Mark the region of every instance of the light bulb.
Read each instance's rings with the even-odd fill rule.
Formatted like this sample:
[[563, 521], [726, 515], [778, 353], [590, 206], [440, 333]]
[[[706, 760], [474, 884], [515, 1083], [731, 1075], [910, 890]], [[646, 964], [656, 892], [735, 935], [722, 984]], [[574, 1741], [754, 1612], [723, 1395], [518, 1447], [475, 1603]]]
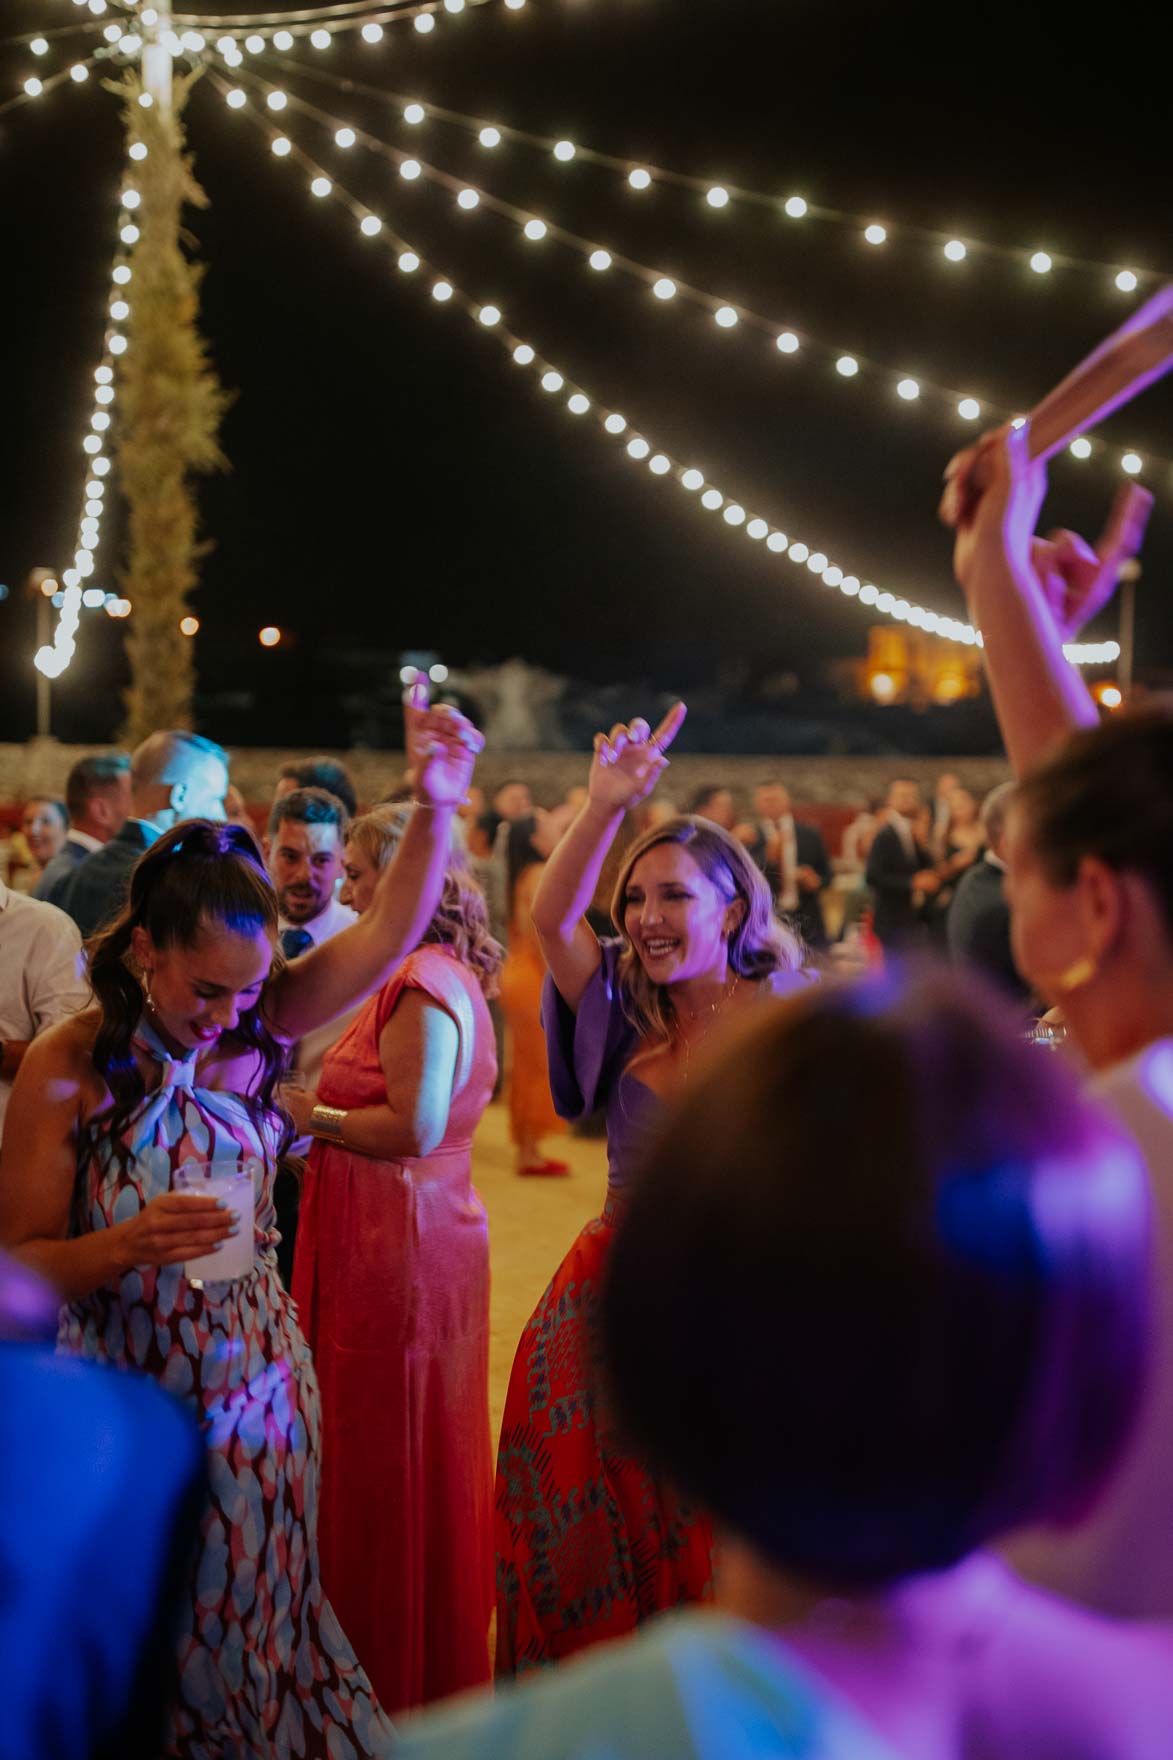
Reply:
[[148, 92], [142, 92], [138, 98], [138, 103], [141, 108], [149, 108], [153, 106], [154, 101], [152, 95]]
[[101, 500], [90, 498], [85, 502], [84, 507], [87, 517], [96, 519], [100, 518], [105, 506]]
[[828, 557], [823, 552], [814, 552], [807, 559], [807, 567], [813, 574], [820, 575], [825, 571], [829, 563]]
[[93, 459], [90, 467], [96, 476], [103, 477], [109, 473], [111, 468], [111, 463], [108, 458], [96, 455]]
[[107, 345], [110, 353], [117, 356], [125, 353], [128, 346], [126, 336], [116, 333], [110, 336]]
[[422, 173], [422, 167], [419, 161], [412, 159], [406, 159], [399, 164], [399, 176], [406, 181], [418, 180]]
[[899, 396], [906, 401], [915, 401], [920, 396], [920, 387], [918, 382], [911, 378], [905, 378], [898, 382], [896, 389]]
[[315, 49], [324, 50], [330, 47], [333, 39], [332, 34], [324, 29], [314, 29], [310, 36], [310, 43]]
[[1121, 468], [1130, 475], [1137, 475], [1143, 470], [1143, 459], [1134, 452], [1128, 452], [1121, 457]]
[[236, 49], [235, 39], [228, 35], [224, 35], [216, 40], [216, 49], [223, 56], [230, 54]]
[[731, 328], [736, 326], [739, 320], [737, 311], [730, 306], [721, 306], [714, 314], [715, 322], [722, 328]]
[[867, 242], [875, 247], [885, 243], [888, 235], [885, 226], [878, 224], [871, 224], [865, 229], [864, 237]]
[[281, 136], [274, 139], [271, 144], [272, 151], [276, 156], [281, 157], [287, 156], [292, 151], [292, 144], [288, 138]]
[[648, 462], [649, 470], [658, 477], [669, 473], [671, 469], [671, 460], [663, 453], [653, 455]]
[[675, 296], [677, 289], [675, 282], [667, 277], [662, 277], [654, 283], [652, 290], [655, 296], [662, 301], [669, 301]]
[[199, 619], [194, 616], [188, 615], [180, 619], [179, 628], [184, 636], [190, 638], [196, 635], [200, 627]]
[[121, 25], [116, 23], [112, 23], [104, 28], [103, 36], [106, 41], [115, 44], [120, 42], [123, 34]]
[[868, 583], [861, 587], [858, 597], [861, 603], [867, 605], [875, 604], [879, 596], [878, 589], [872, 584]]
[[384, 35], [382, 26], [374, 22], [363, 25], [361, 33], [363, 40], [369, 44], [374, 44], [380, 42]]
[[357, 136], [352, 128], [344, 126], [335, 133], [335, 143], [339, 148], [348, 149], [354, 146]]
[[725, 498], [721, 492], [715, 488], [708, 488], [701, 497], [701, 505], [709, 511], [714, 511], [722, 506]]
[[281, 111], [287, 106], [288, 100], [286, 93], [282, 90], [277, 89], [268, 93], [266, 100], [267, 106], [274, 111]]
[[715, 209], [721, 209], [727, 206], [730, 199], [728, 190], [718, 185], [710, 188], [706, 194], [706, 203]]
[[843, 579], [843, 571], [836, 566], [831, 566], [824, 569], [822, 577], [824, 585], [831, 587], [839, 587]]
[[603, 425], [606, 431], [611, 434], [616, 435], [623, 433], [628, 425], [625, 417], [617, 412], [608, 415]]
[[324, 198], [330, 194], [333, 186], [330, 180], [322, 175], [313, 179], [310, 186], [311, 192], [316, 198]]
[[113, 302], [110, 307], [110, 316], [117, 322], [124, 322], [130, 316], [130, 305], [125, 301], [120, 299]]
[[561, 390], [564, 384], [563, 376], [555, 370], [549, 370], [542, 376], [541, 383], [543, 389], [547, 392], [552, 394]]
[[258, 631], [258, 639], [261, 645], [272, 648], [280, 644], [281, 638], [281, 630], [275, 626], [267, 626]]
[[129, 150], [129, 156], [133, 161], [140, 162], [146, 160], [148, 156], [148, 149], [144, 142], [139, 141], [132, 144]]
[[89, 77], [88, 69], [84, 64], [76, 63], [70, 69], [70, 78], [76, 83], [84, 83]]
[[100, 385], [108, 385], [112, 383], [114, 377], [113, 370], [107, 365], [101, 365], [95, 371], [95, 381]]
[[695, 468], [690, 467], [681, 474], [680, 481], [683, 488], [691, 494], [703, 489], [705, 480], [702, 472]]
[[525, 0], [505, 0], [506, 8], [510, 10], [521, 10], [525, 4]]
[[776, 531], [771, 533], [767, 539], [767, 549], [776, 554], [783, 554], [787, 550], [789, 541], [785, 533]]
[[766, 538], [769, 530], [768, 523], [760, 518], [754, 518], [749, 521], [746, 527], [746, 536], [755, 541], [760, 541]]
[[[228, 66], [235, 68], [241, 66], [244, 61], [244, 57], [240, 50], [234, 46], [226, 51], [223, 57]], [[138, 39], [126, 39], [123, 46], [129, 52], [137, 51], [139, 44]], [[134, 51], [130, 51], [130, 45], [133, 40], [134, 46]]]
[[583, 393], [576, 393], [568, 399], [567, 406], [570, 412], [576, 415], [586, 414], [590, 408], [590, 400]]
[[800, 349], [799, 339], [793, 332], [785, 331], [776, 338], [776, 348], [785, 354], [792, 354]]
[[855, 596], [859, 593], [861, 584], [858, 578], [853, 575], [845, 575], [839, 583], [840, 591], [845, 595], [851, 597]]
[[800, 542], [796, 542], [790, 546], [790, 559], [795, 563], [800, 564], [806, 561], [810, 553], [807, 544]]
[[414, 126], [421, 124], [425, 121], [427, 112], [420, 103], [411, 103], [405, 109], [403, 113], [405, 121]]
[[612, 258], [609, 252], [602, 249], [598, 249], [592, 252], [588, 260], [591, 268], [596, 271], [601, 272], [608, 270], [612, 265]]
[[226, 101], [229, 107], [236, 109], [243, 108], [247, 101], [245, 92], [239, 88], [233, 88], [226, 95]]
[[576, 149], [573, 143], [567, 140], [559, 140], [553, 148], [553, 154], [556, 159], [564, 163], [573, 160], [576, 155]]
[[105, 590], [96, 588], [90, 588], [83, 591], [82, 602], [86, 609], [96, 609], [102, 606], [105, 600]]
[[183, 33], [180, 40], [183, 47], [193, 53], [201, 53], [206, 46], [206, 41], [202, 34], [194, 30]]
[[1070, 451], [1074, 457], [1081, 460], [1090, 457], [1092, 450], [1091, 442], [1084, 437], [1078, 437], [1070, 444]]
[[105, 485], [99, 481], [89, 480], [85, 486], [85, 492], [87, 496], [98, 500], [100, 506], [101, 498], [105, 492]]
[[430, 14], [422, 14], [415, 17], [414, 22], [414, 28], [421, 34], [429, 34], [435, 29], [435, 18]]
[[724, 509], [723, 518], [727, 524], [735, 527], [743, 525], [746, 520], [746, 513], [744, 508], [738, 504], [732, 503]]
[[119, 286], [127, 286], [133, 278], [131, 268], [126, 264], [118, 264], [112, 272], [112, 281]]
[[294, 47], [294, 36], [287, 30], [279, 30], [274, 34], [273, 43], [278, 50], [286, 52]]
[[517, 365], [527, 366], [535, 360], [535, 351], [530, 345], [522, 343], [514, 349], [512, 358]]
[[439, 303], [445, 303], [452, 298], [454, 289], [448, 282], [442, 280], [435, 283], [432, 288], [432, 297]]
[[466, 188], [461, 190], [457, 198], [458, 205], [465, 211], [471, 211], [480, 205], [480, 195], [474, 188]]
[[264, 37], [257, 34], [253, 34], [245, 39], [244, 47], [250, 54], [258, 54], [263, 52], [266, 46]]
[[447, 681], [449, 674], [449, 668], [442, 663], [436, 663], [429, 668], [428, 678], [434, 683], [441, 684]]
[[637, 436], [629, 441], [626, 448], [628, 455], [634, 460], [641, 462], [648, 457], [651, 450], [649, 443], [641, 437]]
[[459, 14], [464, 10], [465, 4], [465, 0], [444, 0], [444, 7], [446, 11], [452, 14]]
[[943, 253], [950, 262], [961, 262], [967, 255], [967, 247], [962, 241], [954, 239], [947, 242], [943, 248]]
[[121, 205], [128, 210], [134, 211], [140, 207], [142, 198], [138, 190], [131, 188], [122, 192], [121, 199]]
[[965, 420], [970, 421], [978, 419], [981, 413], [980, 403], [974, 398], [962, 398], [958, 405], [958, 414]]
[[382, 221], [376, 215], [368, 214], [363, 217], [359, 228], [366, 237], [376, 237], [382, 230]]
[[488, 328], [494, 327], [500, 322], [501, 316], [500, 310], [495, 305], [486, 305], [480, 309], [478, 315], [479, 323]]
[[1115, 278], [1115, 286], [1119, 291], [1128, 293], [1134, 291], [1138, 285], [1138, 277], [1133, 271], [1125, 269], [1119, 272]]
[[49, 43], [44, 37], [37, 37], [29, 45], [32, 53], [38, 56], [43, 56], [49, 51]]
[[496, 148], [500, 143], [502, 138], [499, 130], [491, 125], [480, 130], [478, 138], [481, 145], [486, 148], [491, 149]]
[[23, 89], [28, 96], [32, 97], [36, 97], [42, 94], [44, 89], [42, 80], [34, 76], [25, 80]]
[[528, 240], [537, 241], [543, 239], [547, 234], [547, 228], [546, 223], [538, 219], [531, 219], [524, 225], [524, 235]]
[[652, 181], [650, 173], [642, 168], [635, 168], [628, 174], [628, 184], [634, 189], [641, 191], [648, 189]]
[[792, 196], [785, 201], [784, 210], [787, 215], [792, 218], [801, 218], [808, 212], [807, 202], [800, 196]]
[[96, 434], [91, 433], [86, 435], [83, 441], [83, 450], [92, 455], [96, 455], [101, 452], [102, 443], [100, 439]]
[[405, 251], [397, 258], [398, 268], [405, 273], [413, 273], [420, 267], [421, 259], [414, 251]]
[[1045, 251], [1037, 251], [1030, 259], [1030, 267], [1036, 274], [1045, 274], [1049, 272], [1053, 265], [1051, 257]]
[[859, 369], [857, 360], [849, 355], [844, 355], [837, 360], [836, 369], [841, 376], [848, 377], [856, 376]]

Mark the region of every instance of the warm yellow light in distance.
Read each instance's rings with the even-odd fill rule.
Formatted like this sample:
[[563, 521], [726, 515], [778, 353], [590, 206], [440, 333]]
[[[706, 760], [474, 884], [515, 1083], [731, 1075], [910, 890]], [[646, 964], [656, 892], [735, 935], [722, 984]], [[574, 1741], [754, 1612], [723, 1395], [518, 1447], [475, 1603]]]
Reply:
[[199, 619], [192, 615], [187, 615], [180, 620], [179, 627], [182, 634], [187, 637], [193, 637], [197, 634], [200, 627]]
[[282, 631], [277, 626], [265, 626], [258, 632], [258, 639], [261, 645], [270, 648], [279, 644], [282, 638]]

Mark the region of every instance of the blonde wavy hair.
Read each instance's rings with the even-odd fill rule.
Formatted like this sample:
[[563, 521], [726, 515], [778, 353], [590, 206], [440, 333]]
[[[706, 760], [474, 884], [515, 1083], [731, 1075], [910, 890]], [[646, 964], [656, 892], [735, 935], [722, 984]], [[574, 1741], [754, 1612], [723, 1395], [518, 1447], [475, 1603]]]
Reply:
[[685, 849], [704, 875], [729, 904], [740, 898], [745, 908], [728, 941], [729, 968], [742, 977], [761, 981], [777, 971], [799, 971], [805, 962], [801, 938], [776, 916], [768, 883], [744, 847], [736, 839], [709, 820], [679, 815], [650, 830], [630, 846], [621, 866], [611, 904], [611, 918], [624, 943], [617, 966], [625, 1012], [643, 1039], [666, 1042], [672, 1035], [677, 1020], [669, 986], [653, 984], [628, 937], [625, 926], [625, 900], [634, 867], [649, 850], [661, 844], [672, 844]]
[[[440, 902], [421, 943], [444, 946], [473, 971], [486, 998], [495, 998], [499, 989], [499, 974], [505, 958], [504, 948], [490, 935], [486, 897], [470, 870], [463, 850], [451, 847]], [[350, 821], [344, 842], [357, 848], [379, 872], [390, 862], [402, 839], [413, 810], [409, 804], [378, 807]]]

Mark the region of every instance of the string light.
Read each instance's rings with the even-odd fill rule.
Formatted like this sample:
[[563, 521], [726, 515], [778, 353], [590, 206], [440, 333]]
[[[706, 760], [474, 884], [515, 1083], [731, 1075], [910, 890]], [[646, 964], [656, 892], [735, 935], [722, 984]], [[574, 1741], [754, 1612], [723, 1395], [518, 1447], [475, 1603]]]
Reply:
[[1084, 437], [1080, 437], [1072, 441], [1069, 450], [1074, 457], [1081, 460], [1089, 457], [1092, 452], [1091, 443]]

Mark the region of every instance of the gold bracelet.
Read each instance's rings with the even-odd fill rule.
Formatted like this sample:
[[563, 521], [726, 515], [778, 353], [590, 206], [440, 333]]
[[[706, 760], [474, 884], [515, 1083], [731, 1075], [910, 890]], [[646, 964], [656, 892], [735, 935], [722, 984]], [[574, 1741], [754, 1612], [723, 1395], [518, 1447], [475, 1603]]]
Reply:
[[316, 1103], [311, 1110], [310, 1121], [310, 1134], [339, 1144], [343, 1143], [343, 1132], [347, 1111]]

